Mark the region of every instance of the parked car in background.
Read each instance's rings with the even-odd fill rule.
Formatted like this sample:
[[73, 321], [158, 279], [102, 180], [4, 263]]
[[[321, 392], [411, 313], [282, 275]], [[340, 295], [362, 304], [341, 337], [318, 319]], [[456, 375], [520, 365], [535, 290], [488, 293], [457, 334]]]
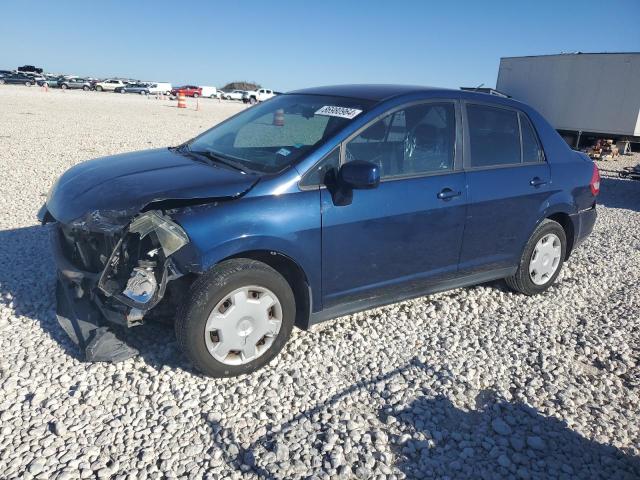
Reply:
[[21, 84], [29, 86], [35, 85], [38, 81], [42, 79], [41, 77], [34, 78], [33, 76], [26, 74], [17, 72], [0, 77], [0, 84]]
[[5, 76], [13, 74], [14, 72], [10, 70], [0, 70], [0, 76]]
[[92, 90], [92, 85], [91, 81], [85, 78], [74, 77], [72, 78], [62, 78], [58, 79], [58, 86], [62, 89], [81, 89], [87, 91]]
[[155, 82], [157, 83], [149, 83], [148, 86], [149, 92], [152, 94], [163, 94], [170, 95], [171, 93], [172, 87], [171, 83]]
[[101, 81], [94, 83], [94, 88], [98, 91], [114, 91], [118, 87], [124, 87], [125, 83], [121, 80], [115, 79], [109, 79]]
[[307, 89], [285, 94], [242, 112], [180, 146], [112, 156], [74, 166], [55, 182], [38, 217], [43, 222], [55, 222], [53, 249], [58, 271], [58, 321], [90, 359], [109, 359], [109, 354], [121, 356], [126, 348], [105, 331], [109, 322], [130, 327], [140, 324], [148, 312], [163, 301], [163, 312], [174, 310], [177, 342], [203, 374], [220, 377], [251, 373], [266, 364], [284, 347], [294, 325], [306, 329], [321, 321], [417, 296], [502, 279], [515, 291], [528, 295], [543, 293], [555, 282], [565, 261], [593, 230], [600, 179], [597, 167], [585, 154], [571, 150], [554, 129], [533, 108], [511, 99], [465, 91], [389, 85], [350, 85]]
[[202, 91], [201, 87], [190, 85], [184, 85], [186, 86], [176, 87], [171, 90], [171, 95], [177, 95], [179, 91], [182, 91], [185, 96], [190, 96], [196, 98], [202, 95]]
[[222, 94], [222, 98], [228, 100], [237, 100], [241, 101], [242, 100], [245, 93], [247, 93], [246, 91], [242, 90], [234, 90], [230, 92], [225, 92]]
[[37, 81], [38, 86], [44, 86], [45, 84], [50, 88], [54, 88], [60, 86], [58, 85], [59, 77], [54, 75], [44, 75], [42, 79]]
[[143, 83], [133, 83], [131, 84], [127, 84], [126, 86], [116, 87], [115, 92], [118, 93], [134, 93], [146, 95], [150, 94], [149, 84]]
[[219, 96], [218, 91], [216, 87], [206, 86], [200, 86], [200, 94], [202, 97], [211, 98], [218, 98]]
[[253, 104], [267, 100], [274, 97], [276, 94], [273, 90], [269, 89], [261, 88], [259, 89], [245, 92], [242, 98], [243, 102]]
[[43, 73], [43, 69], [32, 65], [24, 65], [20, 67], [18, 67], [17, 71], [23, 73], [30, 73], [41, 74]]

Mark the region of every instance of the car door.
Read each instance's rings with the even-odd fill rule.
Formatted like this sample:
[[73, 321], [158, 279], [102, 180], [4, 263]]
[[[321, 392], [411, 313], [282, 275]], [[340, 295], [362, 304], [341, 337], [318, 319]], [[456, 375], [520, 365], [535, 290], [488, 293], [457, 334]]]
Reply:
[[352, 190], [344, 199], [339, 189], [329, 187], [321, 191], [322, 221], [322, 275], [323, 307], [369, 299], [391, 294], [410, 296], [412, 292], [420, 292], [427, 284], [455, 275], [461, 245], [467, 201], [464, 174], [459, 167], [461, 145], [459, 105], [455, 102], [439, 100], [432, 102], [422, 102], [399, 108], [390, 112], [355, 134], [342, 145], [342, 163], [363, 159], [376, 164], [381, 172], [381, 182], [377, 188], [369, 190]]
[[469, 192], [469, 204], [459, 268], [463, 271], [487, 270], [511, 268], [517, 264], [525, 244], [544, 208], [544, 204], [549, 195], [551, 179], [549, 167], [545, 160], [539, 139], [529, 119], [524, 113], [512, 108], [488, 104], [465, 102], [465, 167]]

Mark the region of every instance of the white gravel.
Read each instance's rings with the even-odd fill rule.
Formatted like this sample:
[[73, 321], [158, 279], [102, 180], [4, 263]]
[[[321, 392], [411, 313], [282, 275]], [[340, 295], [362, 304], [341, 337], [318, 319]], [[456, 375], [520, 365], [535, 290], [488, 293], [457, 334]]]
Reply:
[[[242, 108], [240, 104], [201, 100], [201, 110], [178, 110], [172, 102], [108, 93], [44, 91], [34, 88], [2, 86], [0, 93], [0, 391], [0, 478], [336, 478], [636, 478], [640, 477], [640, 182], [603, 178], [598, 224], [591, 238], [573, 256], [553, 289], [534, 299], [510, 293], [500, 282], [426, 297], [332, 321], [311, 332], [296, 331], [282, 354], [268, 367], [251, 376], [217, 381], [196, 375], [178, 351], [170, 328], [152, 323], [133, 332], [143, 351], [141, 356], [116, 365], [83, 363], [55, 321], [54, 274], [45, 228], [37, 226], [35, 215], [54, 179], [71, 165], [91, 157], [179, 143]], [[615, 162], [602, 162], [602, 168], [615, 169], [640, 162], [639, 156]]]

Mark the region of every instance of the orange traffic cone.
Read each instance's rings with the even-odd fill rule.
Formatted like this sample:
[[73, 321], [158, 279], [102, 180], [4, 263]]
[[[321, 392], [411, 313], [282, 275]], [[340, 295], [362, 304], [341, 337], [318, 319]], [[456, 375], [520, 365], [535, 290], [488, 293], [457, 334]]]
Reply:
[[284, 126], [285, 119], [284, 116], [284, 110], [282, 109], [278, 109], [274, 112], [273, 121], [273, 125], [276, 126]]
[[178, 93], [178, 102], [177, 107], [180, 108], [187, 108], [185, 95], [183, 91], [181, 89]]

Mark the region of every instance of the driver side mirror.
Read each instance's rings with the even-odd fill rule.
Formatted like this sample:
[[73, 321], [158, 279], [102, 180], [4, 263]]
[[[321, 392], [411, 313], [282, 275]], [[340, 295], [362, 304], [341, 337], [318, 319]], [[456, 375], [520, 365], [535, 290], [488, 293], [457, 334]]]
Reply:
[[359, 160], [354, 160], [342, 165], [338, 173], [338, 180], [340, 184], [347, 186], [353, 189], [372, 189], [378, 187], [380, 180], [380, 172], [379, 167], [375, 164], [367, 161]]

